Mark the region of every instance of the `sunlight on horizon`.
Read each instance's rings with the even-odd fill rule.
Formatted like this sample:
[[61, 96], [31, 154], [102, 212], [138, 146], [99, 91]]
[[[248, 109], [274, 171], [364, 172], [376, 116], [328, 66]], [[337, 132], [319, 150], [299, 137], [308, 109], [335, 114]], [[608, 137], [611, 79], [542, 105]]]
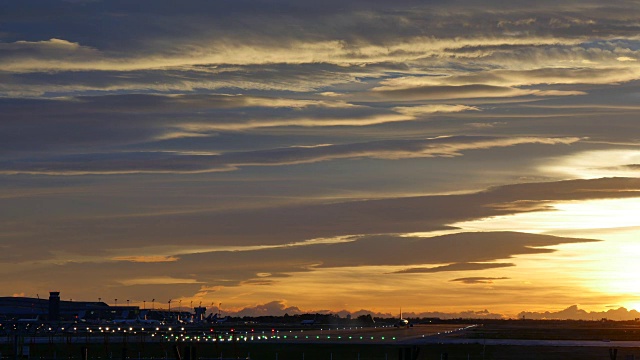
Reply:
[[[549, 280], [551, 285], [570, 284], [576, 283], [581, 288], [622, 299], [619, 305], [640, 310], [640, 245], [637, 241], [640, 234], [640, 198], [561, 202], [550, 205], [553, 210], [494, 217], [452, 224], [466, 231], [514, 231], [599, 240], [602, 241], [556, 245], [548, 248], [558, 250], [553, 253], [517, 256], [518, 265], [556, 270], [557, 277]], [[534, 261], [543, 257], [545, 261]]]

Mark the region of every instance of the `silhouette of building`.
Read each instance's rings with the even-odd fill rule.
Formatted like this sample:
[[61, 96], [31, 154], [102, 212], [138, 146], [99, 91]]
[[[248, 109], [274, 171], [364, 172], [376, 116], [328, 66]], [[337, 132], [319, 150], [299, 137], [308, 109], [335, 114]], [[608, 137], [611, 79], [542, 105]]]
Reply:
[[136, 319], [140, 311], [138, 306], [112, 306], [100, 301], [93, 302], [89, 301], [65, 301], [60, 299], [60, 292], [56, 291], [51, 291], [48, 299], [33, 298], [27, 297], [0, 297], [0, 319], [16, 320], [20, 319], [29, 320], [29, 319], [47, 321], [70, 321], [82, 319], [92, 320]]
[[56, 291], [51, 291], [50, 294], [48, 308], [49, 308], [48, 319], [50, 321], [58, 321], [60, 318], [60, 292]]

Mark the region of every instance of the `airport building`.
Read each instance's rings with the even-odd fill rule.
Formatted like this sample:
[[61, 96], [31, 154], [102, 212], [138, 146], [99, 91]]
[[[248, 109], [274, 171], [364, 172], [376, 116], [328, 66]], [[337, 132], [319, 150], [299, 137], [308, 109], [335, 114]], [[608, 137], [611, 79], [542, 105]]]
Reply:
[[10, 320], [35, 321], [70, 321], [82, 319], [87, 321], [96, 320], [136, 319], [140, 314], [140, 310], [138, 306], [111, 306], [101, 301], [92, 302], [90, 301], [72, 301], [60, 300], [60, 292], [52, 291], [48, 299], [21, 297], [0, 297], [0, 319]]

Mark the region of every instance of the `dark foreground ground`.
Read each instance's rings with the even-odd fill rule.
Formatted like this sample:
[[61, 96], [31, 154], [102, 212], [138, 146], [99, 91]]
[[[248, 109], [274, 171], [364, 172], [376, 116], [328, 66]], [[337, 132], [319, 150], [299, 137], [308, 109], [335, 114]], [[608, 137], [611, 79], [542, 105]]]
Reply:
[[[235, 329], [235, 336], [221, 329], [215, 330], [225, 334], [225, 341], [199, 340], [187, 333], [171, 336], [131, 335], [66, 335], [62, 337], [40, 336], [22, 337], [16, 344], [16, 338], [7, 336], [0, 340], [0, 353], [4, 359], [109, 359], [113, 360], [134, 359], [178, 359], [182, 360], [211, 359], [302, 360], [377, 360], [530, 359], [603, 359], [640, 360], [640, 322], [585, 322], [519, 321], [507, 321], [485, 322], [480, 324], [454, 323], [419, 325], [405, 329], [387, 328], [333, 329], [297, 329], [275, 330], [276, 336], [252, 340], [250, 336], [240, 336], [242, 329]], [[23, 353], [16, 356], [16, 347]]]
[[[328, 344], [324, 343], [290, 344], [262, 344], [213, 345], [209, 344], [197, 344], [190, 350], [187, 344], [178, 344], [182, 359], [243, 359], [274, 360], [306, 360], [373, 359], [382, 360], [423, 359], [543, 359], [611, 359], [612, 347], [590, 347], [526, 346], [486, 346], [479, 344], [435, 344], [404, 346], [400, 345], [358, 344]], [[128, 359], [178, 359], [173, 347], [176, 344], [148, 344], [144, 348], [136, 344], [130, 344], [125, 355], [122, 351], [122, 347], [112, 345], [108, 350], [100, 346], [90, 345], [87, 350], [88, 359], [123, 359], [123, 355]], [[81, 359], [82, 346], [73, 345], [55, 349], [33, 349], [28, 359]], [[640, 348], [618, 348], [616, 359], [640, 359]], [[8, 352], [3, 358], [14, 359]]]

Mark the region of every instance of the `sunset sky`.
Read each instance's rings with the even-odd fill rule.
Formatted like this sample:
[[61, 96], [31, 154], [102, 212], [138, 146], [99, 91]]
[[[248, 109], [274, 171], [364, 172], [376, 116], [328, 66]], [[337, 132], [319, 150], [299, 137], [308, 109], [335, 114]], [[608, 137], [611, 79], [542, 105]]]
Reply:
[[594, 313], [620, 308], [640, 310], [640, 4], [636, 1], [555, 1], [263, 0], [33, 0], [0, 1], [0, 296], [47, 296], [50, 290], [60, 291], [63, 299], [144, 302], [160, 307], [197, 304], [237, 314], [360, 311], [397, 315], [400, 307], [413, 316], [437, 313], [511, 317], [523, 312], [559, 311], [573, 305]]

